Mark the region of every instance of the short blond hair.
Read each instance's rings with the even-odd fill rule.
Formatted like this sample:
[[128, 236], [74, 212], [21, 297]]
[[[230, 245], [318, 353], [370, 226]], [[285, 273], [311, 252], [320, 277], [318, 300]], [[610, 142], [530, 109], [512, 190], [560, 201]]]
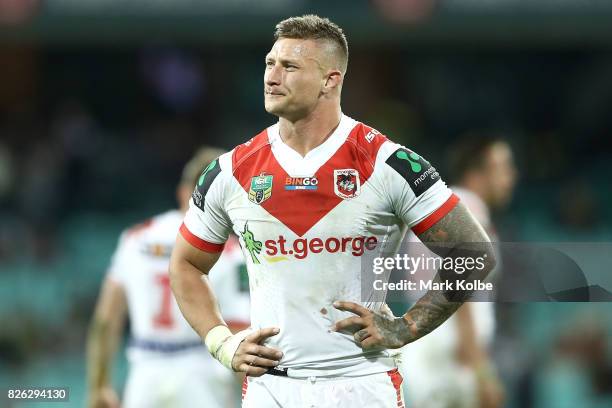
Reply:
[[338, 59], [340, 70], [345, 74], [348, 66], [348, 42], [343, 30], [339, 26], [328, 19], [312, 14], [307, 15], [292, 17], [283, 20], [276, 25], [274, 35], [275, 40], [281, 38], [317, 40], [326, 41], [334, 46], [336, 55]]

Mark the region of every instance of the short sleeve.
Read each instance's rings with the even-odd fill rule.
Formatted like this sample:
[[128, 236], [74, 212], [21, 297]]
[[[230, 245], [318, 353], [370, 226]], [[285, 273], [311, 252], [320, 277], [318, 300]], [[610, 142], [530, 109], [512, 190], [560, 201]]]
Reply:
[[383, 146], [383, 157], [385, 161], [386, 181], [390, 184], [386, 187], [392, 207], [396, 215], [417, 235], [423, 233], [441, 219], [457, 205], [459, 199], [447, 186], [441, 178], [437, 170], [424, 158], [415, 152], [395, 143], [389, 142]]
[[[179, 231], [183, 237], [193, 246], [204, 251], [214, 253], [221, 252], [231, 230], [231, 223], [225, 209], [225, 201], [228, 188], [228, 175], [232, 175], [230, 169], [223, 169], [228, 153], [224, 155], [210, 163], [203, 171], [197, 183], [189, 203], [189, 208]], [[231, 161], [228, 165], [231, 166]]]

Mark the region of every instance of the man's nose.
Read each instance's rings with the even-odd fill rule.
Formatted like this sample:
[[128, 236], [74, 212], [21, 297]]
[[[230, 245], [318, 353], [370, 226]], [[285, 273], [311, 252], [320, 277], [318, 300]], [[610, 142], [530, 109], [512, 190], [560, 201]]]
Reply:
[[276, 64], [266, 70], [265, 78], [264, 79], [266, 84], [269, 85], [276, 85], [280, 84], [281, 76], [279, 67]]

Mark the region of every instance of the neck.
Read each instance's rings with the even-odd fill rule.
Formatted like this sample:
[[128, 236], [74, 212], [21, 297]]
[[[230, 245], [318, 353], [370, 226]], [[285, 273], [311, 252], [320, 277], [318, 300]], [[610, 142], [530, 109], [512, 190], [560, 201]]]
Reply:
[[279, 129], [281, 138], [283, 142], [303, 156], [327, 140], [340, 123], [341, 117], [341, 112], [339, 103], [332, 106], [321, 106], [316, 109], [307, 116], [303, 118], [293, 121], [281, 117], [279, 120]]

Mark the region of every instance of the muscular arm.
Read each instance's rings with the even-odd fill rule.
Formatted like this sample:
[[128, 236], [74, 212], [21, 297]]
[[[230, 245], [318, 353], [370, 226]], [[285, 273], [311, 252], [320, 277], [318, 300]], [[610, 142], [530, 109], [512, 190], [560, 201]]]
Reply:
[[225, 324], [219, 310], [218, 303], [212, 290], [207, 276], [202, 280], [202, 274], [207, 275], [218, 259], [220, 254], [208, 253], [195, 248], [190, 244], [179, 234], [173, 251], [170, 263], [170, 279], [171, 287], [183, 316], [203, 340], [209, 331], [216, 326]]
[[[428, 230], [419, 235], [419, 239], [432, 251], [441, 256], [450, 258], [465, 255], [466, 246], [471, 250], [477, 249], [478, 256], [482, 256], [485, 261], [483, 270], [478, 272], [478, 276], [463, 276], [468, 280], [476, 278], [483, 279], [495, 266], [495, 253], [488, 236], [466, 207], [460, 201], [455, 208]], [[413, 306], [403, 317], [409, 328], [409, 336], [406, 342], [411, 342], [431, 332], [452, 315], [463, 303], [465, 296], [458, 297], [453, 299], [447, 294], [441, 291], [432, 290], [428, 292], [420, 299]], [[440, 281], [440, 271], [436, 277], [436, 281]], [[475, 243], [473, 246], [468, 243]]]
[[[206, 339], [208, 332], [220, 325], [226, 325], [221, 316], [216, 299], [212, 291], [207, 278], [202, 281], [202, 273], [207, 275], [219, 257], [219, 254], [212, 254], [201, 251], [193, 247], [179, 234], [173, 252], [170, 264], [170, 276], [171, 286], [181, 311], [186, 319], [202, 339]], [[266, 339], [279, 333], [279, 328], [264, 328], [247, 335], [243, 338], [238, 337], [237, 349], [233, 349], [227, 363], [223, 362], [224, 358], [213, 354], [222, 363], [235, 371], [244, 372], [251, 376], [260, 376], [267, 372], [269, 368], [277, 365], [282, 355], [280, 351], [260, 345]], [[224, 340], [224, 344], [230, 342]]]
[[[430, 333], [452, 315], [461, 305], [468, 294], [456, 292], [450, 293], [431, 289], [409, 309], [403, 317], [394, 318], [385, 313], [371, 311], [353, 302], [335, 302], [334, 306], [340, 310], [353, 312], [358, 315], [341, 320], [335, 324], [334, 330], [349, 330], [354, 332], [354, 338], [365, 349], [378, 347], [391, 348], [398, 348]], [[468, 281], [478, 278], [483, 280], [495, 264], [493, 248], [487, 235], [463, 204], [459, 203], [455, 208], [419, 237], [430, 250], [442, 257], [455, 257], [478, 254], [485, 260], [483, 269], [477, 274], [458, 275], [453, 271], [444, 271], [449, 282], [458, 276]], [[442, 281], [441, 270], [434, 281]]]
[[127, 312], [127, 305], [124, 291], [121, 285], [107, 278], [103, 285], [88, 333], [87, 346], [87, 363], [88, 385], [90, 397], [90, 406], [113, 406], [115, 402], [109, 401], [116, 398], [110, 390], [110, 379], [111, 363], [121, 336]]

